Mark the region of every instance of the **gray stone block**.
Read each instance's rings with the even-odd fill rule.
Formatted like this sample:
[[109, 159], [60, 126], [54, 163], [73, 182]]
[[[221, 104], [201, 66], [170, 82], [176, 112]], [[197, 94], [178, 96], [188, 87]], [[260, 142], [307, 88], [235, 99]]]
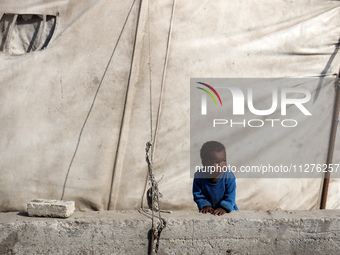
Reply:
[[29, 216], [49, 217], [66, 218], [70, 217], [74, 212], [75, 208], [75, 202], [73, 201], [51, 200], [43, 199], [37, 199], [33, 200], [27, 204], [27, 212]]

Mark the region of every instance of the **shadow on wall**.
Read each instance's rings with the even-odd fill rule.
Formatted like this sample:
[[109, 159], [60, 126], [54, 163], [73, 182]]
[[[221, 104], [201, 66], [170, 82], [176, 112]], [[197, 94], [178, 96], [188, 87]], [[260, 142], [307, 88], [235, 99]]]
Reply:
[[320, 74], [320, 78], [316, 91], [314, 98], [313, 103], [315, 103], [319, 95], [321, 88], [322, 83], [323, 85], [323, 81], [327, 73], [330, 68], [333, 61], [339, 50], [340, 44], [340, 38], [339, 38], [337, 43], [335, 44], [335, 48], [332, 54], [325, 67]]

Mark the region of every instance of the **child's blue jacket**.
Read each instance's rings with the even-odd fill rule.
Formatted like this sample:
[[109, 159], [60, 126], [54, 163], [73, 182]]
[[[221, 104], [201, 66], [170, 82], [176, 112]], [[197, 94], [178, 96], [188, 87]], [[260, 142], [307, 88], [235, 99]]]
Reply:
[[216, 210], [219, 206], [229, 212], [233, 210], [239, 210], [235, 202], [236, 192], [236, 183], [234, 174], [228, 170], [228, 171], [222, 173], [219, 179], [215, 183], [210, 179], [204, 178], [204, 176], [207, 176], [207, 173], [200, 172], [196, 172], [194, 177], [193, 186], [193, 194], [194, 200], [197, 204], [199, 210], [206, 206], [210, 206]]

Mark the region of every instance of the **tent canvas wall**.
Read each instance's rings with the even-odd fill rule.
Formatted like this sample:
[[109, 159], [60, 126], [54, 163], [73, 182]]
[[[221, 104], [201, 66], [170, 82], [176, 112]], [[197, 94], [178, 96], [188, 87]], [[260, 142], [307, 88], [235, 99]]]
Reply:
[[[338, 51], [340, 32], [339, 1], [306, 0], [289, 2], [282, 0], [266, 1], [186, 1], [180, 0], [152, 1], [93, 1], [48, 0], [16, 1], [5, 0], [0, 2], [1, 26], [17, 39], [15, 44], [2, 32], [2, 41], [9, 45], [0, 54], [1, 108], [0, 207], [1, 211], [24, 210], [27, 201], [39, 197], [58, 199], [64, 194], [64, 199], [75, 200], [77, 210], [139, 209], [146, 178], [145, 143], [150, 140], [149, 57], [151, 66], [153, 131], [156, 135], [154, 157], [154, 166], [157, 179], [164, 175], [158, 186], [163, 196], [161, 204], [164, 209], [196, 209], [191, 193], [190, 162], [189, 93], [191, 77], [237, 78], [318, 77], [334, 77], [338, 74], [340, 61]], [[322, 177], [309, 179], [238, 179], [237, 202], [240, 209], [315, 209], [319, 207]], [[2, 14], [35, 15], [43, 18], [45, 14], [55, 17], [55, 28], [48, 44], [44, 49], [16, 55], [21, 36], [28, 34], [14, 23], [10, 30]], [[322, 88], [318, 100], [325, 107], [317, 114], [322, 123], [312, 133], [297, 129], [302, 141], [318, 138], [318, 148], [307, 148], [303, 143], [300, 152], [309, 160], [316, 153], [326, 159], [331, 124], [335, 90], [329, 87]], [[329, 208], [339, 208], [337, 193], [339, 183], [335, 179], [330, 183]], [[242, 143], [236, 141], [226, 146], [232, 148], [246, 146], [251, 139], [260, 143], [255, 134], [244, 133]], [[340, 162], [338, 135], [334, 162]], [[260, 145], [275, 151], [279, 145], [274, 143]], [[241, 156], [235, 153], [231, 160], [239, 160]], [[284, 135], [288, 139], [297, 134], [288, 133]], [[314, 97], [318, 88], [311, 88]], [[265, 156], [266, 151], [260, 151], [261, 156]], [[249, 152], [257, 150], [255, 145]]]

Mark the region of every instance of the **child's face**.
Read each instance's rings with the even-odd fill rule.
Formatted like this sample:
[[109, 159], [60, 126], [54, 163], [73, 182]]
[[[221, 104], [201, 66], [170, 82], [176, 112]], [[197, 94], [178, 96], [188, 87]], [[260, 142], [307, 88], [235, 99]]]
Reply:
[[221, 175], [222, 171], [223, 173], [222, 168], [226, 166], [227, 162], [226, 161], [226, 154], [225, 150], [223, 150], [219, 152], [215, 151], [210, 152], [210, 157], [204, 162], [203, 163], [204, 166], [214, 166], [216, 170], [218, 166], [220, 166], [220, 170], [218, 173], [217, 171], [211, 174], [211, 177], [216, 178], [217, 178]]

